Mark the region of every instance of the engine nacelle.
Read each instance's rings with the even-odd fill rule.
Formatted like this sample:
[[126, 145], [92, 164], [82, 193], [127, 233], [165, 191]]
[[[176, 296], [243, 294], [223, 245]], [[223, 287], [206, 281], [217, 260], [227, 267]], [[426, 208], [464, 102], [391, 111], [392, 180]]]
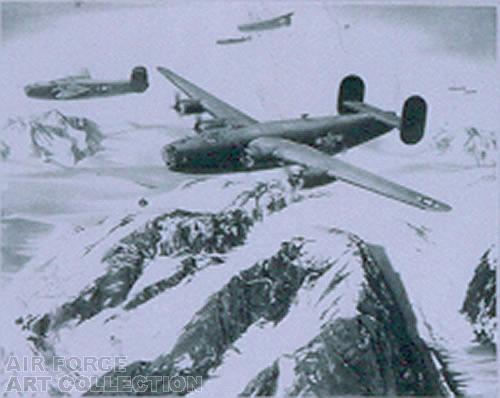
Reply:
[[324, 185], [335, 181], [335, 178], [327, 174], [324, 170], [309, 168], [305, 168], [301, 166], [292, 166], [287, 169], [288, 178], [288, 182], [294, 187], [300, 189], [306, 189]]
[[227, 123], [225, 119], [214, 119], [202, 120], [198, 119], [195, 124], [194, 126], [194, 130], [199, 133], [210, 130], [217, 129], [221, 129], [227, 127]]
[[203, 106], [199, 100], [187, 99], [180, 99], [176, 98], [176, 101], [173, 107], [180, 115], [184, 115], [199, 114], [204, 112], [205, 110]]

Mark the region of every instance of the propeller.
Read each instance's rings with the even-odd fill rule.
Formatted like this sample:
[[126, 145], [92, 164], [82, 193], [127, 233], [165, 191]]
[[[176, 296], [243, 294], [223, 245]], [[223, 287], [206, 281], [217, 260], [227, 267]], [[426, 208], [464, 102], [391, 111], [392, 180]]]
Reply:
[[201, 131], [201, 127], [200, 127], [203, 121], [203, 120], [200, 115], [198, 115], [195, 120], [194, 129], [195, 131], [199, 132]]
[[179, 111], [180, 107], [179, 106], [181, 100], [181, 96], [179, 92], [176, 92], [174, 97], [174, 101], [175, 101], [173, 106], [172, 107], [173, 110]]

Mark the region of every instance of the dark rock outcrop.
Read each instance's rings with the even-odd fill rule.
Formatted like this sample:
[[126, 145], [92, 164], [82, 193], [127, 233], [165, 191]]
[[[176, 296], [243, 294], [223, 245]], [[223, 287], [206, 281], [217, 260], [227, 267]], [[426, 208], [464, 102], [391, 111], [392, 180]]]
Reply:
[[30, 322], [25, 327], [44, 337], [50, 329], [57, 329], [69, 321], [74, 320], [81, 322], [91, 318], [107, 308], [116, 307], [127, 299], [129, 293], [147, 265], [157, 256], [169, 256], [179, 258], [179, 264], [170, 276], [146, 287], [126, 304], [125, 309], [132, 309], [149, 300], [166, 289], [173, 287], [180, 283], [188, 276], [210, 265], [217, 265], [224, 261], [220, 255], [244, 243], [247, 236], [254, 223], [260, 221], [264, 216], [283, 209], [288, 204], [301, 198], [289, 184], [276, 181], [266, 183], [257, 183], [255, 187], [243, 192], [223, 211], [216, 213], [178, 210], [158, 216], [139, 229], [123, 238], [106, 253], [102, 259], [105, 271], [102, 275], [81, 291], [75, 299], [66, 303], [51, 313], [29, 318]]
[[[136, 374], [149, 378], [201, 377], [205, 381], [210, 380], [210, 374], [223, 363], [226, 352], [252, 327], [268, 323], [277, 326], [293, 311], [291, 304], [297, 301], [300, 294], [316, 294], [309, 310], [318, 314], [318, 335], [291, 354], [285, 354], [255, 377], [243, 391], [241, 395], [310, 395], [315, 396], [350, 395], [444, 395], [447, 390], [432, 359], [432, 353], [418, 335], [415, 318], [401, 281], [392, 268], [381, 248], [367, 245], [356, 237], [334, 230], [314, 239], [296, 238], [283, 242], [276, 253], [234, 276], [225, 286], [211, 297], [186, 326], [172, 349], [154, 360], [131, 363], [124, 369], [106, 374], [89, 390], [88, 395], [111, 394], [107, 387], [114, 384], [120, 376]], [[340, 236], [345, 239], [342, 259], [335, 259], [324, 255], [326, 244], [334, 245], [333, 236]], [[292, 363], [293, 379], [279, 380], [284, 360]], [[163, 395], [166, 390], [151, 388], [142, 393]], [[189, 391], [169, 391], [183, 396]]]
[[[449, 390], [448, 381], [436, 366], [435, 354], [419, 337], [414, 314], [402, 283], [381, 248], [367, 244], [354, 235], [339, 230], [311, 230], [295, 237], [283, 238], [281, 245], [249, 264], [239, 264], [239, 272], [210, 294], [180, 332], [176, 341], [170, 341], [168, 351], [159, 347], [156, 359], [136, 361], [101, 376], [87, 394], [187, 394], [189, 389], [171, 391], [168, 386], [148, 383], [146, 390], [115, 390], [124, 376], [140, 376], [156, 382], [190, 376], [195, 382], [190, 388], [212, 381], [211, 377], [225, 362], [229, 353], [238, 350], [235, 346], [252, 331], [264, 328], [289, 328], [288, 322], [298, 322], [295, 327], [308, 323], [308, 332], [290, 347], [278, 348], [270, 364], [262, 363], [263, 371], [256, 375], [247, 375], [238, 392], [244, 395], [311, 395], [316, 396], [349, 394], [366, 395], [444, 395]], [[74, 298], [50, 312], [34, 316], [27, 315], [19, 324], [30, 332], [29, 339], [40, 352], [56, 356], [58, 330], [66, 326], [76, 327], [105, 310], [122, 305], [122, 309], [102, 322], [115, 322], [121, 311], [142, 311], [138, 307], [169, 289], [203, 274], [198, 271], [214, 266], [231, 266], [227, 261], [247, 261], [232, 251], [244, 245], [252, 228], [268, 215], [274, 213], [303, 198], [287, 183], [271, 181], [256, 185], [238, 195], [228, 206], [217, 212], [175, 210], [155, 217], [121, 239], [102, 256], [103, 272]], [[131, 297], [131, 291], [148, 267], [155, 267], [155, 260], [169, 256], [167, 276], [148, 285]], [[129, 225], [133, 218], [127, 217], [119, 225]], [[291, 333], [290, 329], [284, 329], [283, 334]]]
[[[433, 362], [432, 353], [417, 333], [415, 317], [399, 277], [393, 270], [382, 248], [366, 244], [356, 238], [352, 237], [359, 249], [365, 278], [356, 308], [356, 315], [348, 317], [338, 316], [323, 324], [319, 335], [293, 353], [284, 355], [256, 376], [242, 391], [241, 396], [255, 396], [265, 392], [275, 396], [279, 386], [279, 395], [302, 396], [337, 396], [351, 395], [362, 396], [427, 395], [431, 396], [446, 395], [447, 387], [439, 381], [440, 375]], [[288, 368], [288, 380], [280, 380], [280, 370], [283, 366]]]
[[477, 267], [476, 267], [473, 278], [469, 284], [464, 302], [461, 311], [466, 317], [473, 327], [477, 340], [482, 343], [492, 344], [496, 345], [496, 331], [497, 327], [496, 312], [496, 280], [497, 258], [496, 246], [494, 245], [483, 254]]
[[0, 159], [2, 160], [7, 160], [10, 154], [10, 148], [5, 142], [1, 141], [0, 142]]
[[458, 132], [445, 130], [440, 132], [433, 137], [433, 145], [441, 155], [447, 155], [452, 153], [457, 159], [461, 158], [468, 163], [472, 161], [477, 167], [495, 167], [497, 159], [497, 138], [495, 132], [481, 130], [474, 127], [470, 127]]

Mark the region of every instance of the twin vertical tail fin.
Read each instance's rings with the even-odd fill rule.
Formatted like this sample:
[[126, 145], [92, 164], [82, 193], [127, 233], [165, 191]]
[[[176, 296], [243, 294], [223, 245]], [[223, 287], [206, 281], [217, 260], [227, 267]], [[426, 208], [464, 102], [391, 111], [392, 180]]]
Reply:
[[133, 91], [140, 92], [142, 92], [146, 90], [149, 86], [147, 70], [144, 66], [138, 66], [133, 69], [130, 80], [130, 83]]
[[416, 144], [424, 137], [427, 111], [427, 104], [423, 98], [415, 95], [408, 98], [404, 103], [399, 127], [401, 140], [406, 144]]
[[365, 86], [363, 81], [359, 76], [353, 75], [349, 75], [343, 79], [340, 85], [338, 97], [337, 108], [339, 114], [363, 113], [368, 114], [378, 121], [391, 127], [400, 129], [400, 138], [406, 144], [417, 144], [424, 136], [427, 109], [426, 101], [420, 96], [412, 96], [407, 99], [403, 106], [401, 117], [399, 117], [393, 112], [385, 111], [371, 105], [364, 103]]
[[357, 111], [349, 107], [345, 102], [352, 102], [363, 103], [364, 99], [365, 87], [363, 80], [359, 76], [353, 75], [349, 75], [343, 79], [340, 85], [338, 96], [337, 106], [337, 110], [339, 114], [343, 114], [356, 113]]

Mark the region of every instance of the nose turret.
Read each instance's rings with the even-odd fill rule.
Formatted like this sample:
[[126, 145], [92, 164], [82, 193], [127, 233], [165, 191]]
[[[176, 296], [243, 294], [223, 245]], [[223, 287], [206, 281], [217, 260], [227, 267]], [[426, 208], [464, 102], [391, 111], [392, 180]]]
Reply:
[[50, 89], [48, 86], [41, 84], [29, 84], [24, 87], [24, 91], [27, 96], [37, 98], [49, 98], [50, 96]]
[[205, 156], [205, 149], [206, 143], [198, 135], [193, 137], [183, 138], [165, 146], [162, 151], [162, 157], [168, 168], [177, 169], [189, 167], [193, 161], [195, 162]]
[[24, 91], [27, 96], [31, 96], [33, 92], [34, 86], [32, 85], [27, 85], [24, 87]]
[[169, 144], [164, 147], [162, 153], [162, 157], [165, 163], [168, 168], [174, 168], [177, 166], [178, 160], [178, 151], [174, 144]]

